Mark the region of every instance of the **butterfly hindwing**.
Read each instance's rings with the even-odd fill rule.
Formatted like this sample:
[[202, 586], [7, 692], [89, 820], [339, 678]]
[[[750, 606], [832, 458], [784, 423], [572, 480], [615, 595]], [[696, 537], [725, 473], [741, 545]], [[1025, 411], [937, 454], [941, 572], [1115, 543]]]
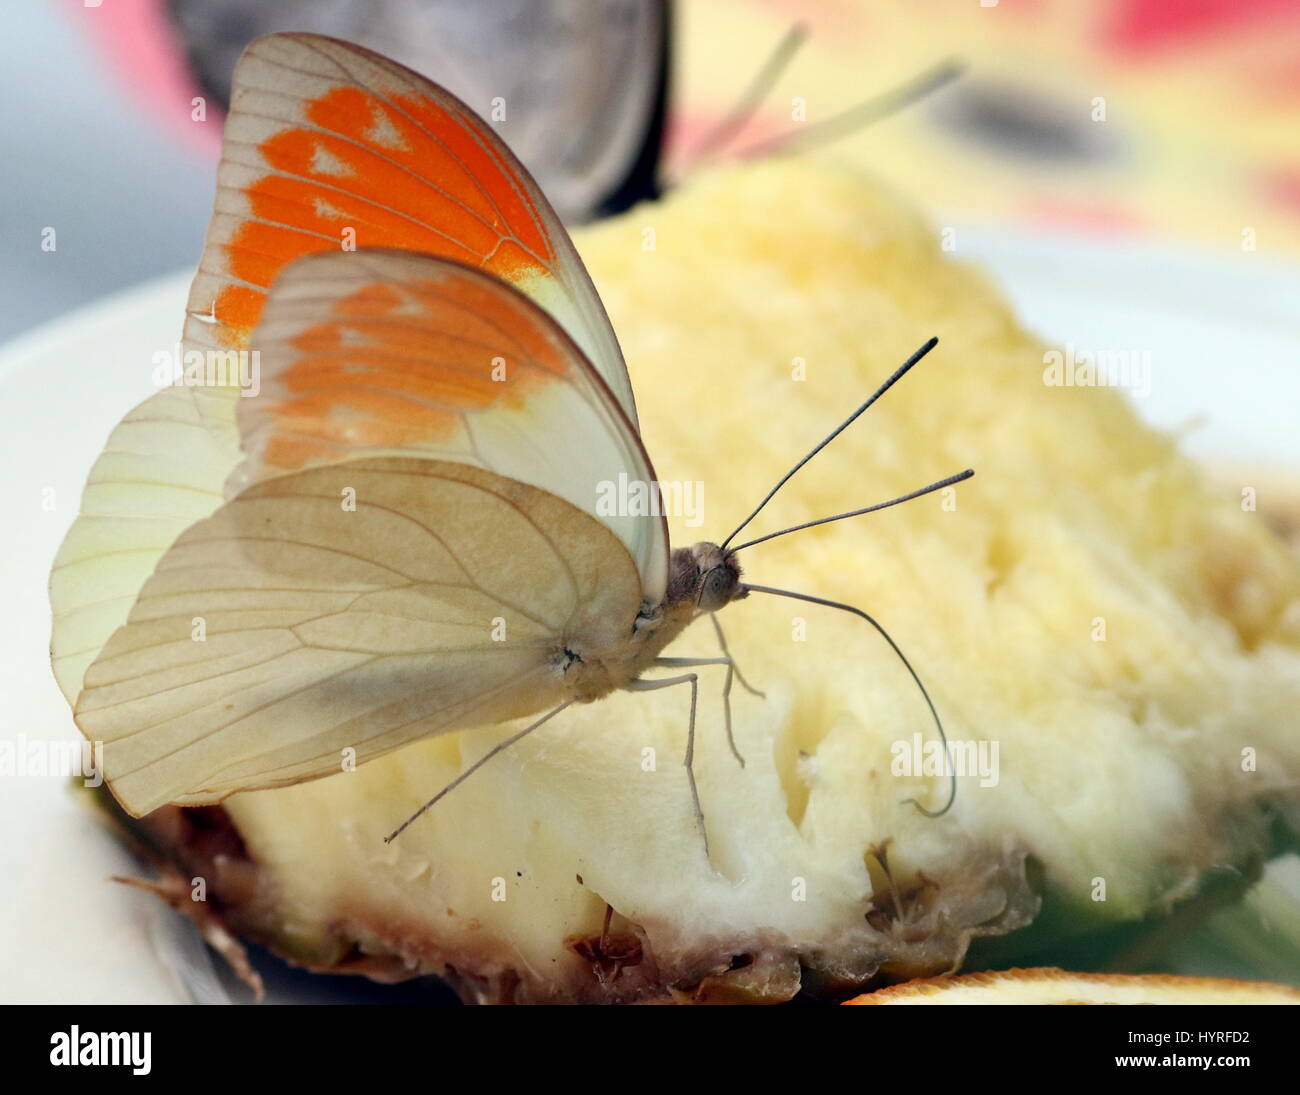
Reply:
[[85, 736], [104, 743], [104, 775], [123, 806], [137, 816], [168, 802], [213, 803], [236, 791], [281, 785], [338, 772], [349, 756], [358, 764], [420, 737], [519, 717], [549, 708], [564, 699], [565, 649], [609, 649], [628, 636], [641, 603], [640, 580], [629, 554], [605, 526], [554, 495], [467, 465], [425, 459], [381, 457], [304, 470], [255, 484], [179, 536], [146, 582], [125, 625], [115, 632], [89, 670], [75, 712]]

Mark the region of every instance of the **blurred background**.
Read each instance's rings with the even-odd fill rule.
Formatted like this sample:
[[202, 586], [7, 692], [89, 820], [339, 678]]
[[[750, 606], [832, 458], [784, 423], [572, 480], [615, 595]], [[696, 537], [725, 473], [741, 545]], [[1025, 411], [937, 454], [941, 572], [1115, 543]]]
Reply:
[[[817, 124], [954, 56], [967, 65], [965, 77], [906, 110], [836, 141], [833, 151], [884, 177], [945, 223], [1014, 224], [1116, 242], [1157, 239], [1225, 253], [1284, 259], [1300, 256], [1300, 0], [677, 0], [669, 6], [651, 0], [8, 0], [0, 41], [0, 238], [0, 340], [118, 288], [195, 263], [210, 209], [222, 114], [232, 65], [248, 39], [275, 29], [309, 29], [367, 43], [445, 84], [486, 115], [496, 94], [512, 104], [503, 132], [570, 219], [581, 220], [624, 205], [688, 170], [724, 130], [729, 139], [705, 158], [741, 155], [774, 136]], [[751, 117], [736, 131], [727, 122], [765, 62], [796, 26], [807, 36]], [[42, 250], [43, 231], [57, 232], [57, 252]]]

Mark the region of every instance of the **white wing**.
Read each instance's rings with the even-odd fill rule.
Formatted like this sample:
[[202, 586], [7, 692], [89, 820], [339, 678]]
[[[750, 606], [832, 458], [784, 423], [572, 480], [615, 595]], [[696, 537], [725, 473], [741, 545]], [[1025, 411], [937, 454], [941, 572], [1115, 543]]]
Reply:
[[552, 318], [510, 285], [477, 270], [434, 257], [401, 251], [362, 251], [321, 253], [298, 260], [279, 276], [252, 343], [260, 364], [260, 392], [240, 400], [237, 413], [246, 458], [232, 482], [235, 490], [268, 476], [367, 454], [422, 455], [470, 464], [554, 493], [605, 523], [628, 548], [641, 574], [645, 599], [658, 604], [667, 584], [668, 541], [665, 519], [617, 503], [632, 496], [617, 489], [620, 480], [650, 485], [655, 474], [638, 436], [600, 376]]
[[86, 737], [104, 742], [105, 779], [125, 808], [137, 816], [168, 802], [213, 803], [236, 791], [286, 784], [339, 772], [350, 749], [359, 763], [423, 736], [510, 719], [550, 708], [565, 698], [566, 651], [608, 650], [629, 636], [642, 599], [639, 578], [627, 551], [602, 524], [549, 493], [465, 465], [415, 458], [373, 458], [286, 475], [254, 485], [179, 537], [144, 587], [125, 626], [116, 631], [87, 673], [75, 716]]

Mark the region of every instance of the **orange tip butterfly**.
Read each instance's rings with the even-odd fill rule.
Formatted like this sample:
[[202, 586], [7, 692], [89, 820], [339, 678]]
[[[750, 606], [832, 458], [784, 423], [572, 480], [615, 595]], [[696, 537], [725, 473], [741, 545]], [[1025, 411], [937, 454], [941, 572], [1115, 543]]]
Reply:
[[[80, 515], [58, 553], [51, 579], [53, 668], [85, 737], [103, 744], [104, 777], [122, 807], [137, 817], [167, 803], [208, 804], [240, 791], [287, 785], [336, 773], [346, 749], [361, 763], [426, 736], [540, 715], [479, 764], [574, 703], [594, 701], [618, 689], [647, 690], [685, 684], [692, 690], [686, 762], [697, 820], [704, 826], [691, 763], [699, 665], [725, 665], [728, 690], [735, 670], [728, 653], [713, 659], [668, 658], [662, 652], [692, 622], [753, 591], [788, 596], [853, 612], [888, 634], [858, 608], [742, 582], [738, 551], [793, 529], [730, 546], [779, 488], [934, 346], [933, 338], [782, 479], [726, 541], [670, 549], [665, 518], [648, 512], [609, 513], [598, 502], [601, 482], [656, 483], [639, 431], [632, 386], [609, 319], [565, 230], [533, 180], [487, 124], [439, 86], [377, 54], [339, 40], [303, 34], [275, 34], [254, 41], [237, 66], [212, 221], [186, 313], [186, 382], [164, 387], [117, 426], [89, 478]], [[969, 470], [888, 502], [798, 526], [804, 528], [881, 508], [969, 478]], [[249, 350], [257, 354], [256, 393], [239, 385], [237, 369], [213, 375]], [[689, 670], [666, 678], [644, 679], [652, 666]]]

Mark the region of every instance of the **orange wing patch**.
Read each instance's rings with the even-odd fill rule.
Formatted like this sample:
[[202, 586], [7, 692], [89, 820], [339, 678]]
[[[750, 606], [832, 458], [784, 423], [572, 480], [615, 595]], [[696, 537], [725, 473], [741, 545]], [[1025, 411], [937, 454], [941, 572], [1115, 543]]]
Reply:
[[348, 246], [416, 250], [472, 265], [512, 282], [546, 274], [555, 257], [532, 202], [514, 186], [508, 166], [492, 151], [492, 137], [464, 118], [455, 118], [430, 100], [396, 96], [389, 102], [357, 87], [338, 87], [305, 104], [304, 113], [314, 127], [289, 129], [270, 136], [257, 147], [273, 171], [244, 189], [252, 214], [223, 247], [232, 275], [246, 285], [226, 285], [217, 296], [214, 313], [228, 345], [243, 345], [259, 317], [266, 296], [248, 287], [268, 289], [285, 264], [305, 254], [343, 246], [345, 229], [353, 230]]
[[361, 449], [437, 448], [442, 454], [471, 445], [467, 416], [493, 408], [524, 414], [530, 393], [548, 383], [578, 384], [597, 408], [601, 397], [575, 363], [580, 359], [567, 337], [526, 298], [495, 279], [445, 260], [366, 249], [352, 254], [330, 253], [299, 262], [280, 279], [252, 343], [259, 356], [263, 390], [256, 398], [239, 401], [238, 420], [245, 449], [259, 466], [252, 479], [344, 458]]
[[420, 252], [469, 266], [503, 280], [541, 306], [588, 357], [635, 430], [635, 399], [609, 319], [564, 228], [530, 176], [487, 124], [447, 91], [392, 61], [348, 43], [307, 34], [273, 34], [252, 42], [236, 67], [231, 109], [226, 121], [213, 218], [187, 307], [186, 342], [193, 348], [243, 349], [261, 318], [271, 286], [289, 263], [312, 253], [376, 249]]
[[262, 454], [263, 463], [280, 470], [295, 470], [338, 456], [341, 448], [406, 448], [440, 442], [459, 432], [463, 413], [484, 410], [502, 400], [519, 407], [530, 387], [548, 378], [565, 378], [571, 370], [558, 343], [513, 299], [476, 282], [457, 283], [453, 297], [446, 284], [425, 278], [400, 285], [372, 282], [333, 302], [328, 320], [313, 324], [285, 341], [290, 361], [276, 375], [275, 384], [282, 397], [263, 408], [262, 429], [269, 431]]

